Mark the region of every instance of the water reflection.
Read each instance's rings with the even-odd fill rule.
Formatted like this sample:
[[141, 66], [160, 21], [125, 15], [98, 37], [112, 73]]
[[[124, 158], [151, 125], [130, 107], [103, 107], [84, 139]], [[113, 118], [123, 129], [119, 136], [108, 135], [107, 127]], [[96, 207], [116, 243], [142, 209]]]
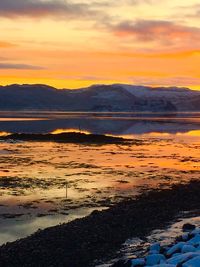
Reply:
[[[0, 130], [2, 135], [14, 132], [39, 133], [57, 133], [73, 131], [81, 131], [87, 133], [109, 134], [132, 137], [133, 143], [122, 145], [82, 145], [46, 142], [0, 143], [0, 239], [2, 243], [26, 236], [39, 228], [43, 228], [86, 215], [94, 209], [102, 209], [122, 200], [133, 197], [141, 191], [151, 188], [166, 187], [192, 179], [199, 178], [200, 170], [200, 133], [199, 116], [194, 113], [169, 116], [144, 114], [140, 117], [136, 114], [94, 114], [49, 114], [44, 113], [37, 115], [41, 120], [23, 120], [22, 114], [16, 119], [17, 114], [12, 119], [0, 121]], [[68, 186], [68, 196], [66, 199], [66, 182]], [[142, 142], [134, 142], [134, 138], [138, 139]], [[24, 114], [24, 116], [31, 116], [31, 114]]]
[[11, 113], [0, 113], [1, 118], [0, 121], [0, 131], [4, 132], [19, 133], [50, 133], [48, 132], [57, 133], [70, 131], [72, 130], [100, 134], [124, 135], [135, 134], [141, 134], [154, 132], [167, 133], [184, 133], [196, 130], [200, 130], [200, 113], [181, 113], [177, 114], [149, 113], [104, 113], [99, 114], [97, 113], [26, 113], [15, 113], [12, 118], [7, 116]]
[[7, 242], [11, 242], [17, 240], [17, 239], [25, 237], [41, 229], [53, 226], [58, 224], [63, 223], [79, 218], [86, 216], [91, 213], [94, 209], [88, 208], [84, 208], [86, 209], [77, 209], [75, 212], [74, 210], [70, 212], [70, 216], [62, 215], [57, 215], [45, 217], [39, 217], [41, 218], [29, 216], [27, 215], [20, 219], [15, 220], [11, 219], [0, 219], [1, 230], [0, 231], [0, 245], [5, 243]]

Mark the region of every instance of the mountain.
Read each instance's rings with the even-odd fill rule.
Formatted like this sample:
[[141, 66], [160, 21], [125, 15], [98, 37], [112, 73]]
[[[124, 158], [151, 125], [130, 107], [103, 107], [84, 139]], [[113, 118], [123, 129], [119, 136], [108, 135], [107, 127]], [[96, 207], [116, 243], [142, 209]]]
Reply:
[[25, 85], [12, 84], [14, 85], [0, 86], [0, 110], [41, 110], [64, 111], [90, 111], [94, 112], [107, 111], [117, 111], [115, 112], [132, 111], [134, 112], [139, 111], [164, 112], [189, 111], [200, 111], [200, 91], [194, 91], [187, 88], [183, 88], [171, 87], [167, 88], [163, 87], [156, 88], [140, 86], [117, 84], [109, 85], [96, 85], [86, 88], [74, 90], [65, 89], [59, 90], [50, 86], [37, 84], [33, 85]]

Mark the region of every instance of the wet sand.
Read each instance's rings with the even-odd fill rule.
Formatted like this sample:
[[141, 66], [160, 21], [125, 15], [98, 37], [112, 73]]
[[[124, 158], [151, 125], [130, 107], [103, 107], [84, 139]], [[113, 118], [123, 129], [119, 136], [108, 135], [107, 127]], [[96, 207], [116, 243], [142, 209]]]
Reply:
[[180, 212], [185, 211], [199, 209], [200, 193], [200, 181], [196, 180], [186, 184], [173, 185], [171, 189], [152, 190], [139, 196], [134, 200], [124, 201], [104, 211], [95, 211], [90, 215], [84, 218], [75, 220], [69, 223], [56, 226], [38, 232], [24, 239], [4, 245], [0, 249], [0, 265], [9, 267], [22, 266], [49, 266], [86, 267], [95, 266], [100, 259], [112, 257], [114, 254], [127, 239], [133, 237], [143, 237], [148, 234], [153, 230], [164, 226]]

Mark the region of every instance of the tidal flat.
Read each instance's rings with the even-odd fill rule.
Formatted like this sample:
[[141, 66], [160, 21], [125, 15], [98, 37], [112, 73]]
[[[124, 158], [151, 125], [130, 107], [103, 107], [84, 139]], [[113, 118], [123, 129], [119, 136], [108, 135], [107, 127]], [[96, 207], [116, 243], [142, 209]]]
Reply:
[[103, 210], [125, 200], [133, 199], [138, 195], [153, 189], [164, 189], [180, 183], [185, 183], [199, 178], [200, 170], [200, 144], [198, 130], [180, 134], [154, 133], [140, 135], [124, 135], [131, 140], [127, 143], [105, 144], [76, 144], [70, 143], [27, 141], [12, 142], [8, 140], [0, 142], [0, 227], [0, 236], [1, 244], [21, 238], [41, 229], [88, 215], [95, 210]]
[[[3, 266], [13, 267], [17, 266], [28, 267], [47, 266], [58, 267], [69, 266], [80, 267], [84, 266], [91, 267], [97, 267], [101, 263], [117, 254], [116, 252], [126, 240], [134, 237], [137, 239], [144, 238], [154, 230], [166, 227], [169, 222], [177, 217], [180, 212], [185, 212], [189, 210], [199, 210], [200, 192], [199, 190], [200, 184], [199, 180], [194, 180], [186, 184], [178, 184], [169, 189], [157, 190], [152, 190], [145, 194], [140, 195], [133, 200], [123, 201], [103, 211], [93, 211], [89, 216], [74, 220], [71, 222], [40, 230], [29, 236], [11, 243], [8, 243], [0, 247], [0, 264]], [[114, 263], [114, 265], [106, 264], [101, 266], [123, 267], [135, 265], [130, 264]], [[136, 245], [138, 250], [145, 250], [146, 243], [140, 244]], [[132, 255], [135, 258], [138, 252], [134, 251]], [[130, 241], [128, 246], [131, 247]]]

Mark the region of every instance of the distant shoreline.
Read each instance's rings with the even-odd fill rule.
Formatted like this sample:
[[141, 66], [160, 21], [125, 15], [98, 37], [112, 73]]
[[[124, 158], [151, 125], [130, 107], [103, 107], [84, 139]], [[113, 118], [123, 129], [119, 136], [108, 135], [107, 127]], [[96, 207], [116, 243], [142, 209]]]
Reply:
[[90, 215], [84, 218], [36, 232], [36, 233], [26, 238], [4, 245], [0, 247], [0, 265], [9, 267], [22, 266], [29, 266], [36, 267], [40, 266], [71, 267], [86, 267], [95, 266], [94, 261], [112, 257], [126, 239], [133, 237], [139, 237], [147, 235], [151, 231], [158, 228], [166, 226], [166, 224], [177, 216], [179, 212], [183, 211], [199, 209], [200, 193], [200, 180], [194, 181], [187, 184], [181, 184], [174, 186], [170, 189], [160, 190], [153, 190], [138, 197], [134, 200], [124, 201], [119, 204], [115, 205], [109, 209], [100, 212], [95, 211]]
[[109, 144], [124, 143], [132, 140], [120, 137], [117, 137], [106, 135], [91, 134], [87, 134], [79, 132], [67, 132], [69, 133], [51, 134], [52, 133], [46, 134], [28, 134], [20, 133], [11, 134], [4, 136], [0, 136], [0, 140], [5, 141], [35, 141], [42, 142], [46, 141], [53, 142], [74, 143], [82, 143], [93, 144], [91, 143], [98, 144]]
[[95, 85], [90, 87], [73, 90], [66, 89], [60, 90], [50, 86], [37, 84], [33, 85], [23, 84], [25, 85], [13, 84], [14, 85], [0, 86], [0, 97], [3, 101], [0, 102], [0, 110], [17, 110], [21, 111], [26, 110], [39, 110], [43, 111], [48, 110], [54, 111], [85, 112], [162, 112], [196, 111], [200, 111], [199, 105], [200, 99], [200, 91], [196, 91], [186, 88], [168, 87], [170, 88], [160, 87], [155, 88], [147, 86], [138, 86], [123, 84], [99, 85]]

